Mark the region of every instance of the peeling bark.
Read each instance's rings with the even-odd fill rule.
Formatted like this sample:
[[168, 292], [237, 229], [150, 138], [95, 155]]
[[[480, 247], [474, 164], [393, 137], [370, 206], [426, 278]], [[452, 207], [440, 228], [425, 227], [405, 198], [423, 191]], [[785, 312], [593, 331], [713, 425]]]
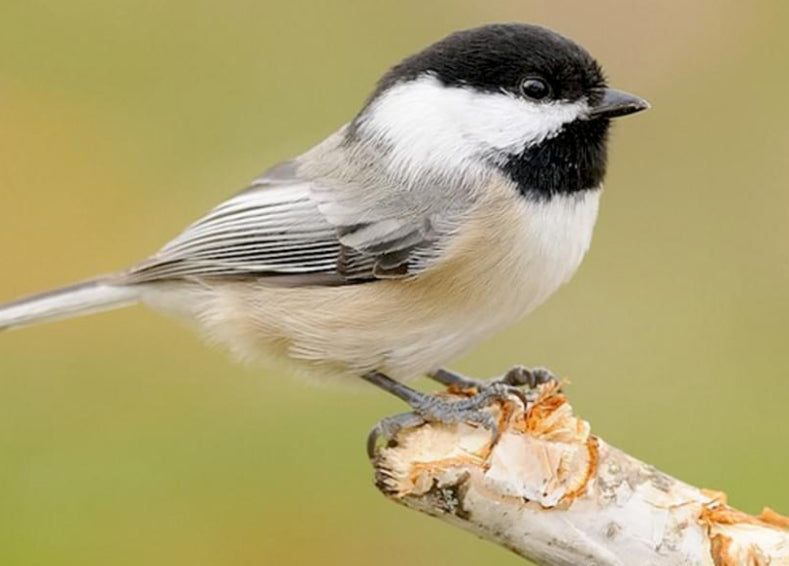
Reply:
[[767, 508], [758, 518], [728, 507], [724, 494], [699, 489], [677, 480], [611, 446], [592, 434], [588, 423], [574, 415], [566, 397], [552, 384], [545, 384], [527, 409], [515, 395], [490, 409], [503, 433], [493, 445], [489, 431], [466, 424], [446, 425], [430, 423], [401, 431], [389, 445], [378, 450], [374, 460], [377, 487], [390, 499], [473, 532], [543, 566], [659, 566], [663, 565], [744, 566], [789, 565], [789, 520]]

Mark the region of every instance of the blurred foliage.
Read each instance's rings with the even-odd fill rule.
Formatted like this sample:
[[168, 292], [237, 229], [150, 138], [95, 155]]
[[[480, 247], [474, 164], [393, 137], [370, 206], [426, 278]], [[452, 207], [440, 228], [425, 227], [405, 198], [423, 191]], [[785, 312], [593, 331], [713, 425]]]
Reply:
[[[407, 1], [184, 2], [70, 0], [66, 2], [3, 0], [0, 9], [0, 299], [121, 268], [153, 251], [183, 226], [274, 162], [306, 149], [353, 115], [379, 74], [398, 59], [455, 29], [503, 19], [544, 23], [580, 41], [604, 63], [613, 85], [648, 97], [654, 109], [616, 124], [607, 189], [592, 251], [574, 281], [534, 315], [458, 362], [455, 369], [479, 376], [494, 375], [516, 362], [548, 366], [573, 380], [570, 397], [600, 436], [691, 483], [727, 491], [735, 505], [756, 512], [764, 503], [789, 512], [786, 406], [789, 395], [789, 168], [787, 3], [698, 0], [694, 2]], [[240, 368], [173, 323], [139, 308], [5, 334], [0, 339], [0, 565], [89, 565], [404, 564], [523, 564], [500, 549], [386, 502], [374, 490], [363, 444], [367, 430], [378, 418], [404, 409], [394, 400], [361, 386], [354, 390], [314, 387], [262, 368]]]

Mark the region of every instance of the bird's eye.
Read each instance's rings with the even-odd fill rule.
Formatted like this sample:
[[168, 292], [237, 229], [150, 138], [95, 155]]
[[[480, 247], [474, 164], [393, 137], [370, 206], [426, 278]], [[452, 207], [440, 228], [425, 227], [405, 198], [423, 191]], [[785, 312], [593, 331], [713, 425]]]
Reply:
[[544, 80], [538, 77], [526, 77], [521, 83], [521, 91], [524, 96], [535, 101], [540, 101], [549, 97], [551, 93], [550, 85]]

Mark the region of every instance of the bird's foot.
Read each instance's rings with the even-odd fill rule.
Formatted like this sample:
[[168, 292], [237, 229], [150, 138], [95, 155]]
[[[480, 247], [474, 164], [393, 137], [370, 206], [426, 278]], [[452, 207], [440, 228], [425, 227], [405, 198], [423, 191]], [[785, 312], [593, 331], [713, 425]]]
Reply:
[[483, 392], [492, 386], [506, 386], [509, 393], [516, 395], [527, 405], [534, 400], [535, 394], [539, 386], [548, 383], [554, 383], [559, 388], [559, 379], [549, 370], [543, 367], [531, 368], [520, 366], [514, 366], [502, 376], [491, 380], [480, 380], [467, 377], [452, 371], [441, 368], [429, 374], [428, 377], [450, 388], [463, 392]]
[[525, 384], [532, 387], [555, 378], [546, 370], [526, 370], [522, 368], [514, 368], [498, 380], [488, 382], [469, 379], [443, 370], [433, 378], [448, 386], [458, 388], [465, 392], [472, 392], [468, 398], [454, 401], [437, 396], [419, 392], [376, 372], [366, 375], [365, 379], [400, 397], [412, 407], [413, 411], [384, 419], [372, 430], [368, 438], [368, 454], [373, 458], [380, 443], [388, 444], [394, 440], [402, 429], [418, 426], [427, 422], [447, 424], [468, 423], [481, 426], [490, 431], [493, 445], [497, 442], [499, 435], [498, 423], [492, 414], [485, 410], [495, 404], [510, 399], [514, 394], [526, 407], [532, 400], [522, 388]]
[[546, 368], [542, 367], [528, 368], [521, 366], [515, 366], [509, 370], [498, 380], [493, 380], [517, 387], [526, 387], [530, 390], [534, 390], [545, 384], [552, 383], [558, 388], [560, 388], [560, 382], [559, 378]]
[[378, 446], [382, 444], [388, 445], [395, 440], [401, 430], [418, 426], [427, 422], [446, 424], [468, 423], [481, 426], [490, 431], [493, 443], [497, 442], [499, 435], [499, 429], [495, 417], [484, 410], [497, 402], [506, 400], [512, 392], [511, 387], [501, 384], [494, 384], [468, 398], [457, 401], [447, 400], [438, 396], [421, 393], [409, 402], [414, 412], [400, 414], [381, 420], [369, 434], [367, 446], [369, 456], [373, 458]]

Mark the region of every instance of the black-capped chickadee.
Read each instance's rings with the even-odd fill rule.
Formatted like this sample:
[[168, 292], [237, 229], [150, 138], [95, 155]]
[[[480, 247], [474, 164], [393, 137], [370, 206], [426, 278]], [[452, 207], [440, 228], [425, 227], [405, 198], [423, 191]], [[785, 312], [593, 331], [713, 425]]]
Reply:
[[607, 139], [610, 119], [644, 110], [649, 105], [639, 97], [609, 88], [598, 64], [583, 47], [546, 28], [521, 24], [496, 24], [457, 32], [401, 62], [384, 75], [360, 112], [331, 136], [302, 155], [271, 168], [240, 193], [216, 207], [148, 259], [124, 271], [0, 306], [0, 330], [142, 302], [156, 309], [192, 320], [210, 340], [225, 344], [238, 358], [281, 357], [322, 379], [363, 378], [405, 399], [422, 419], [466, 419], [491, 426], [479, 409], [491, 394], [453, 404], [416, 392], [401, 381], [427, 374], [447, 383], [457, 376], [439, 368], [491, 334], [516, 322], [544, 301], [574, 274], [590, 243], [606, 167]]

